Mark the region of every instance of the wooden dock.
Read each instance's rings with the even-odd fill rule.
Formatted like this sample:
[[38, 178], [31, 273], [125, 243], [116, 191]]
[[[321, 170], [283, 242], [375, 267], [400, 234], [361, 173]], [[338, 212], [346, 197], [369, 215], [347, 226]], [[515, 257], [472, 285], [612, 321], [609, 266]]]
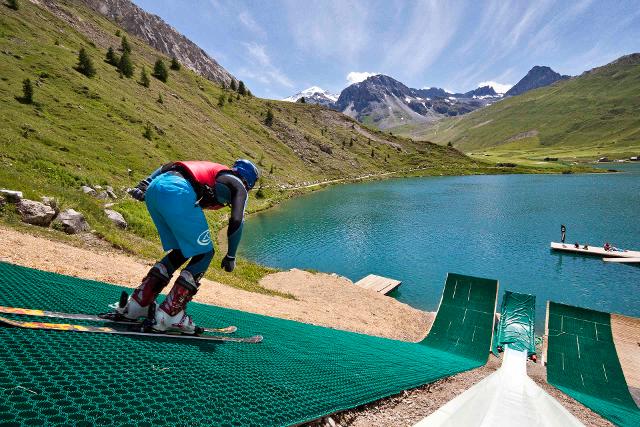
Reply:
[[371, 274], [356, 282], [355, 285], [360, 287], [376, 291], [385, 295], [389, 293], [400, 286], [402, 282], [397, 280]]
[[564, 243], [551, 242], [551, 249], [561, 251], [571, 252], [580, 254], [598, 256], [606, 258], [640, 258], [640, 251], [633, 251], [629, 250], [621, 251], [606, 251], [603, 247], [595, 246], [588, 246], [588, 249], [584, 249], [584, 244], [580, 244], [577, 249], [572, 243]]

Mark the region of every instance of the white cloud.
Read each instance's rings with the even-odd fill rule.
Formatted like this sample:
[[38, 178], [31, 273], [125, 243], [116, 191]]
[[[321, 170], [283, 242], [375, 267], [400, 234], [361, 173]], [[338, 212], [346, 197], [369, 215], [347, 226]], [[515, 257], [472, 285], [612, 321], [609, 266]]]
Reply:
[[279, 69], [273, 65], [264, 45], [253, 43], [244, 43], [244, 45], [247, 50], [251, 62], [251, 67], [248, 69], [244, 69], [246, 75], [256, 79], [266, 84], [270, 84], [275, 83], [288, 88], [292, 88], [294, 86], [290, 79]]
[[371, 12], [372, 8], [368, 2], [336, 0], [326, 0], [319, 2], [301, 2], [297, 0], [288, 0], [284, 2], [287, 9], [288, 25], [291, 30], [293, 39], [298, 47], [307, 51], [312, 51], [315, 56], [337, 58], [343, 63], [351, 61], [355, 63], [358, 57], [367, 47], [372, 33]]
[[363, 81], [369, 77], [374, 76], [381, 73], [369, 72], [360, 72], [352, 71], [347, 74], [346, 78], [348, 83], [351, 84], [358, 83], [362, 81]]
[[265, 37], [266, 33], [262, 27], [258, 24], [250, 13], [246, 9], [245, 11], [240, 12], [238, 16], [239, 21], [249, 30], [254, 33], [263, 37]]
[[497, 93], [501, 93], [503, 94], [507, 92], [513, 85], [511, 84], [506, 84], [500, 83], [493, 81], [482, 81], [484, 82], [479, 82], [477, 85], [478, 87], [489, 86], [493, 88]]
[[400, 26], [401, 29], [394, 39], [388, 40], [383, 50], [387, 53], [382, 69], [399, 69], [404, 77], [414, 76], [425, 71], [440, 55], [456, 34], [460, 20], [462, 16], [463, 8], [454, 2], [441, 2], [434, 0], [429, 1], [411, 2], [402, 3], [411, 7], [407, 15], [411, 17], [407, 22]]

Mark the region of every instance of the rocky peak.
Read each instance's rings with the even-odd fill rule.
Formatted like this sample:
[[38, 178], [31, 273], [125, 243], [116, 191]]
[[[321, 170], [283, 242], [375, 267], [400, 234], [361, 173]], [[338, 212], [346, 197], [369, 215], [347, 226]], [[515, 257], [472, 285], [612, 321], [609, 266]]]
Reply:
[[530, 90], [550, 85], [560, 80], [564, 80], [571, 77], [566, 75], [561, 75], [550, 68], [546, 66], [534, 66], [521, 80], [508, 91], [505, 94], [505, 96], [512, 96], [519, 95]]
[[130, 33], [136, 36], [154, 48], [170, 57], [176, 57], [182, 64], [212, 81], [229, 86], [232, 80], [238, 80], [220, 65], [203, 50], [156, 15], [150, 14], [128, 0], [81, 0], [86, 5], [116, 23]]

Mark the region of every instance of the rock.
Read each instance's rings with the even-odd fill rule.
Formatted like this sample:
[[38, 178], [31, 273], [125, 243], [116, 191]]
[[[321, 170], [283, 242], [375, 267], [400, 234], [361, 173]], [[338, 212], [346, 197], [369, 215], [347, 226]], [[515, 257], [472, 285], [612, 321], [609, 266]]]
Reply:
[[112, 199], [116, 199], [118, 198], [114, 191], [113, 187], [109, 186], [107, 186], [106, 189], [107, 195]]
[[108, 193], [105, 191], [100, 191], [95, 197], [99, 199], [108, 199], [109, 197]]
[[0, 195], [0, 208], [1, 208], [6, 204], [6, 200], [4, 196]]
[[103, 210], [107, 216], [116, 226], [120, 228], [125, 229], [127, 228], [128, 224], [124, 218], [119, 212], [112, 210], [108, 209]]
[[104, 189], [103, 188], [103, 187], [99, 185], [95, 185], [97, 186], [94, 186], [94, 188], [96, 191]]
[[82, 190], [84, 194], [86, 194], [94, 196], [97, 194], [95, 190], [92, 188], [88, 186], [82, 186], [81, 189]]
[[54, 209], [56, 216], [60, 211], [57, 200], [53, 197], [43, 196], [41, 199], [42, 203]]
[[48, 227], [56, 214], [55, 210], [49, 206], [39, 202], [26, 199], [22, 199], [17, 204], [17, 210], [20, 214], [23, 222], [44, 227]]
[[82, 232], [89, 231], [90, 229], [89, 225], [82, 214], [72, 209], [67, 209], [59, 214], [54, 223], [54, 226], [61, 229], [65, 232], [69, 234], [76, 234]]
[[110, 203], [105, 203], [104, 206], [104, 208], [110, 208], [115, 205], [115, 203], [109, 202]]
[[0, 189], [0, 194], [3, 195], [7, 202], [12, 203], [18, 203], [23, 197], [23, 193], [19, 191], [10, 190], [2, 189], [1, 191]]

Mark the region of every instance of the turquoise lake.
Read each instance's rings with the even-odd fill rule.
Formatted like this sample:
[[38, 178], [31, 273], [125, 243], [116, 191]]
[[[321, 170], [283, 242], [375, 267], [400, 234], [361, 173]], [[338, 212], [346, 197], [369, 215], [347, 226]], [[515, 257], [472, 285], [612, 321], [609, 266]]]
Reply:
[[293, 267], [338, 273], [355, 281], [371, 273], [399, 279], [404, 283], [392, 296], [416, 308], [433, 311], [437, 308], [447, 272], [499, 279], [501, 296], [505, 290], [535, 294], [537, 298], [537, 328], [540, 333], [544, 324], [545, 305], [548, 300], [640, 317], [640, 268], [633, 265], [605, 263], [600, 258], [550, 252], [550, 241], [560, 241], [560, 224], [567, 225], [567, 241], [601, 245], [607, 241], [621, 248], [640, 250], [640, 163], [611, 166], [625, 173], [614, 174], [548, 175], [510, 175], [415, 178], [336, 186], [288, 201], [269, 211], [250, 217], [246, 223], [241, 250], [243, 256], [266, 265], [287, 269]]

